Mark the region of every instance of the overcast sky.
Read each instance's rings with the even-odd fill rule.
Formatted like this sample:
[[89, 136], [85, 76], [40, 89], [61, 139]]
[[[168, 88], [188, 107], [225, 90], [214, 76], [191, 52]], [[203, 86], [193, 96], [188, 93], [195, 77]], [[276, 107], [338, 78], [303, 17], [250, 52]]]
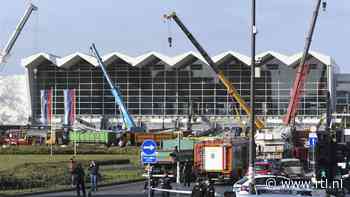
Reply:
[[[249, 56], [250, 52], [250, 39], [249, 35], [250, 17], [250, 0], [150, 0], [146, 1], [136, 0], [32, 0], [39, 7], [39, 11], [32, 16], [15, 46], [11, 56], [5, 68], [4, 74], [10, 74], [25, 73], [20, 63], [21, 58], [29, 56], [38, 52], [46, 52], [61, 56], [67, 55], [77, 51], [87, 53], [91, 42], [95, 42], [101, 54], [117, 51], [128, 55], [135, 56], [151, 51], [156, 51], [171, 56], [192, 50], [196, 51], [174, 23], [170, 27], [174, 42], [174, 48], [167, 47], [168, 25], [162, 21], [162, 15], [174, 10], [212, 56], [228, 50], [236, 51]], [[304, 44], [305, 37], [316, 0], [257, 0], [257, 25], [259, 33], [257, 40], [257, 52], [272, 50], [288, 55], [302, 51]], [[350, 33], [350, 0], [341, 0], [329, 1], [327, 12], [321, 12], [316, 29], [311, 49], [332, 56], [340, 67], [342, 72], [350, 72], [350, 68], [347, 64], [349, 55]], [[1, 0], [0, 11], [0, 47], [4, 46], [26, 7], [26, 0]]]

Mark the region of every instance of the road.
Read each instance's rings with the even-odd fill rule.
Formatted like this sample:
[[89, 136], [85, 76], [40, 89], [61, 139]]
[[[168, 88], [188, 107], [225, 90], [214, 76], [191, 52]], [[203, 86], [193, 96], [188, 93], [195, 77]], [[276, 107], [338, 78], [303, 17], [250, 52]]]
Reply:
[[[138, 182], [134, 183], [126, 184], [111, 186], [100, 188], [98, 192], [93, 195], [93, 196], [104, 197], [144, 197], [148, 195], [143, 191], [144, 182]], [[30, 197], [72, 197], [76, 196], [76, 192], [74, 191], [68, 191], [70, 192], [66, 192], [54, 193], [37, 195], [33, 195]], [[225, 190], [226, 191], [230, 190], [233, 187], [228, 185], [226, 186], [221, 186], [221, 185], [215, 187], [217, 192], [221, 194], [223, 194]], [[155, 197], [159, 197], [161, 196], [160, 192], [156, 193]], [[192, 190], [188, 188], [187, 189], [183, 189], [181, 185], [181, 190]], [[180, 195], [182, 196], [186, 196], [188, 197], [190, 195]], [[176, 196], [176, 194], [172, 194], [171, 196]], [[178, 187], [175, 185], [173, 185], [173, 187]]]

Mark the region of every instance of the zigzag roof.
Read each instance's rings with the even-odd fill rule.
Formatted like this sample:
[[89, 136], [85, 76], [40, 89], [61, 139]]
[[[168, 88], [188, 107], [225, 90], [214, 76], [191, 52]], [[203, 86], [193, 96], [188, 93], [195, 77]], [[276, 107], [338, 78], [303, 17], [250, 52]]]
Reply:
[[[157, 59], [164, 62], [167, 66], [181, 66], [185, 64], [189, 58], [194, 58], [201, 61], [206, 64], [207, 64], [203, 57], [199, 54], [191, 51], [186, 53], [185, 53], [172, 57], [167, 56], [157, 52], [151, 52], [141, 55], [137, 57], [133, 57], [117, 52], [107, 54], [102, 57], [102, 60], [108, 65], [114, 60], [119, 58], [132, 66], [145, 66], [150, 61]], [[21, 63], [24, 67], [36, 66], [45, 60], [49, 61], [53, 64], [59, 67], [68, 68], [76, 63], [81, 60], [84, 60], [93, 66], [98, 66], [97, 61], [94, 57], [78, 52], [62, 57], [61, 57], [46, 53], [38, 53], [23, 59]], [[257, 55], [257, 59], [265, 59], [271, 57], [275, 58], [279, 60], [287, 66], [293, 66], [298, 63], [303, 53], [297, 53], [293, 55], [289, 56], [279, 53], [272, 51], [267, 51]], [[249, 66], [251, 61], [249, 57], [239, 53], [231, 51], [227, 51], [219, 54], [213, 57], [213, 61], [219, 64], [229, 58], [235, 58], [240, 61], [245, 65]], [[322, 63], [329, 66], [336, 64], [331, 57], [317, 52], [311, 51], [310, 54], [311, 55]]]

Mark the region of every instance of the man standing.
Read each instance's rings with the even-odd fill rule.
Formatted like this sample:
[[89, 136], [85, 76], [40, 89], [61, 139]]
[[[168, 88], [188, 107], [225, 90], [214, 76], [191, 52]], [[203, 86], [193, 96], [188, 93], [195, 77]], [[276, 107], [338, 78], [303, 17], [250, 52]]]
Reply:
[[84, 170], [81, 163], [78, 163], [76, 168], [74, 169], [73, 174], [75, 174], [76, 184], [76, 186], [77, 196], [80, 197], [80, 191], [82, 191], [83, 195], [83, 197], [86, 197], [86, 193], [84, 180], [85, 176]]
[[95, 162], [95, 161], [92, 160], [89, 167], [90, 174], [91, 186], [91, 190], [92, 192], [96, 192], [97, 190], [97, 183], [98, 169], [99, 171], [98, 166]]
[[184, 167], [184, 186], [186, 187], [190, 187], [192, 176], [192, 167], [191, 163], [187, 160]]
[[76, 167], [76, 161], [74, 155], [70, 160], [68, 166], [69, 172], [71, 176], [71, 183], [72, 187], [74, 187], [76, 183], [75, 180], [75, 174], [73, 173]]

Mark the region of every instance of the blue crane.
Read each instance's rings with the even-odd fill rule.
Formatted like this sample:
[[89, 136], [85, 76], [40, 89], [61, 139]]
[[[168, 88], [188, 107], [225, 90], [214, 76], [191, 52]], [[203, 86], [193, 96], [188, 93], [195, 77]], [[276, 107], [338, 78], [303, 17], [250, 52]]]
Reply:
[[128, 131], [135, 132], [140, 132], [145, 131], [145, 128], [141, 127], [137, 127], [132, 117], [129, 113], [123, 101], [121, 93], [118, 88], [114, 86], [112, 81], [106, 70], [105, 66], [95, 46], [95, 44], [92, 44], [90, 48], [90, 49], [92, 53], [95, 57], [102, 71], [104, 76], [108, 83], [111, 89], [111, 92], [115, 99], [116, 104], [118, 105], [123, 117], [124, 123], [126, 124], [127, 128]]

